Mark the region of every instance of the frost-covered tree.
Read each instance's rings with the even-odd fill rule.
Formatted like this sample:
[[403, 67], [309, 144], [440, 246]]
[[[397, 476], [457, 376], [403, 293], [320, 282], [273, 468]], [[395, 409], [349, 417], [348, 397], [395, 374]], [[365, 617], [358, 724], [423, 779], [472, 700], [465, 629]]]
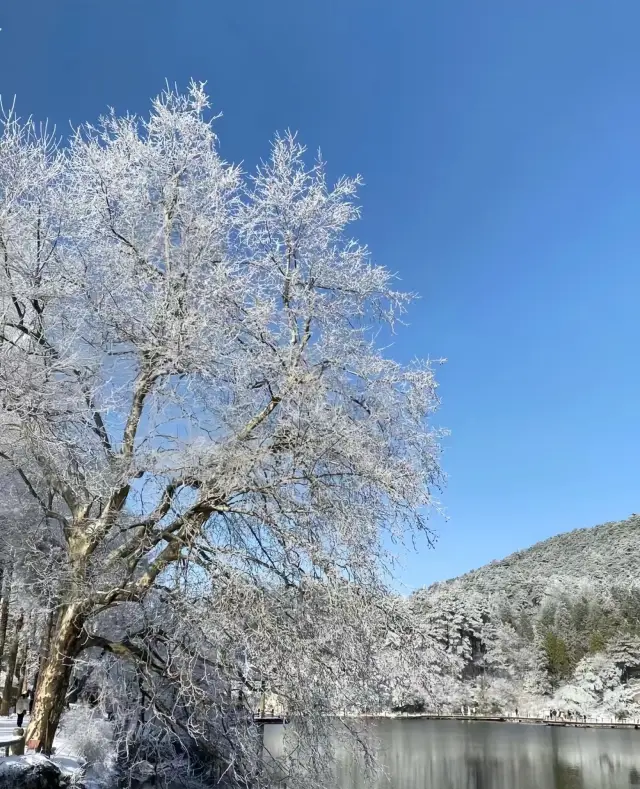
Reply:
[[640, 669], [640, 636], [628, 634], [621, 634], [610, 643], [607, 648], [606, 653], [613, 663], [617, 665], [622, 671], [625, 678], [635, 670], [636, 674]]
[[578, 664], [574, 672], [573, 683], [582, 688], [601, 700], [604, 693], [608, 690], [612, 690], [621, 684], [621, 670], [610, 657], [603, 654], [585, 656]]
[[442, 691], [444, 677], [459, 675], [463, 662], [456, 656], [451, 654], [435, 636], [430, 623], [413, 599], [399, 598], [394, 602], [402, 613], [403, 629], [398, 626], [388, 631], [375, 649], [375, 669], [370, 676], [372, 683], [372, 709], [395, 709], [416, 710], [426, 707], [433, 709], [439, 708], [445, 700]]
[[497, 676], [508, 677], [520, 674], [519, 670], [522, 666], [521, 656], [523, 651], [530, 653], [530, 644], [525, 644], [512, 625], [497, 620], [484, 627], [482, 636], [485, 646], [484, 665], [487, 671]]
[[433, 638], [453, 657], [457, 658], [462, 669], [480, 664], [482, 651], [482, 632], [484, 624], [488, 617], [488, 602], [482, 595], [470, 593], [461, 595], [455, 585], [437, 584], [430, 588], [416, 592], [412, 597], [412, 607], [418, 616], [422, 616]]
[[571, 680], [557, 691], [554, 701], [563, 709], [573, 709], [583, 714], [596, 715], [600, 714], [624, 717], [636, 713], [635, 690], [625, 686], [622, 681], [622, 669], [614, 663], [610, 657], [603, 653], [585, 656], [577, 665]]
[[[346, 227], [358, 217], [355, 180], [344, 178], [329, 187], [321, 160], [307, 168], [303, 147], [291, 136], [276, 139], [269, 158], [250, 179], [220, 159], [202, 87], [194, 84], [185, 96], [169, 90], [156, 100], [148, 120], [111, 113], [97, 126], [84, 126], [63, 146], [9, 113], [0, 140], [0, 457], [21, 505], [27, 501], [37, 514], [14, 536], [30, 569], [34, 590], [48, 599], [56, 619], [27, 738], [49, 752], [74, 667], [90, 649], [156, 669], [196, 695], [185, 666], [252, 684], [261, 673], [292, 709], [325, 715], [335, 709], [329, 688], [337, 670], [356, 679], [375, 627], [368, 626], [384, 595], [385, 536], [426, 531], [425, 511], [440, 480], [438, 435], [428, 421], [437, 404], [435, 376], [428, 362], [404, 367], [384, 355], [375, 338], [393, 328], [411, 297], [395, 290], [390, 272], [372, 263], [367, 249], [346, 236]], [[207, 631], [163, 634], [134, 611], [149, 605], [178, 606], [187, 622], [199, 622], [206, 599]], [[253, 622], [239, 648], [225, 651], [234, 618], [246, 616], [249, 605]], [[281, 639], [286, 638], [287, 660], [280, 662]], [[266, 657], [256, 668], [261, 645]]]

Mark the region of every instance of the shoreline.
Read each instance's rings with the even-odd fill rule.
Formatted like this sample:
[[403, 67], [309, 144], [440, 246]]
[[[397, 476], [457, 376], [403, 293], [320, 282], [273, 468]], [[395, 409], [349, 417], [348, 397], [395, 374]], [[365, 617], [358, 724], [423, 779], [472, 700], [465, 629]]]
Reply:
[[[345, 717], [378, 720], [413, 720], [417, 719], [450, 721], [503, 723], [507, 724], [545, 726], [563, 728], [584, 728], [640, 730], [640, 719], [629, 722], [593, 719], [585, 721], [576, 721], [538, 717], [494, 715], [446, 715], [431, 713], [376, 713], [363, 713], [358, 715], [349, 715]], [[285, 715], [267, 715], [261, 716], [254, 716], [254, 722], [259, 725], [271, 724], [282, 725], [289, 721]]]
[[359, 717], [382, 720], [387, 719], [398, 719], [453, 720], [469, 722], [484, 722], [503, 723], [521, 725], [541, 725], [555, 727], [622, 729], [640, 730], [640, 722], [604, 721], [594, 720], [580, 721], [560, 720], [541, 717], [474, 715], [442, 715], [426, 713], [395, 713], [397, 714], [383, 715], [366, 714]]

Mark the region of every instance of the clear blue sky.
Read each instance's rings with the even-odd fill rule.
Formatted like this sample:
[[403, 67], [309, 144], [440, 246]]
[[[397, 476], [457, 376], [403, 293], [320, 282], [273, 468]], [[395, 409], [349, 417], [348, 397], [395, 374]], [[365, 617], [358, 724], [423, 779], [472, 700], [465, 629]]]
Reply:
[[225, 113], [218, 127], [224, 157], [252, 166], [265, 154], [274, 131], [295, 128], [312, 150], [320, 145], [333, 173], [364, 174], [364, 217], [357, 234], [371, 246], [378, 261], [400, 273], [404, 287], [423, 293], [395, 347], [397, 357], [444, 356], [450, 360], [440, 375], [443, 407], [437, 419], [452, 430], [444, 461], [451, 480], [443, 498], [450, 520], [434, 522], [441, 534], [437, 549], [406, 558], [402, 577], [409, 588], [463, 572], [558, 532], [624, 517], [639, 510], [640, 380], [640, 3], [636, 0], [485, 0], [388, 0], [62, 0], [6, 2], [0, 10], [0, 92], [5, 100], [17, 94], [20, 113], [50, 118], [64, 131], [68, 122], [94, 118], [108, 106], [142, 113], [167, 79], [185, 85], [190, 77], [207, 80], [216, 108]]

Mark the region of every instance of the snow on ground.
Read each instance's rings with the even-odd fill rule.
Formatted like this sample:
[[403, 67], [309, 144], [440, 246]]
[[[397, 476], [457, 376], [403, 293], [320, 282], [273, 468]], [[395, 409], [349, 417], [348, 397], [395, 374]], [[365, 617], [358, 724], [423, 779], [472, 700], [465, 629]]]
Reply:
[[113, 739], [113, 725], [103, 717], [99, 710], [90, 708], [87, 704], [78, 704], [71, 707], [62, 717], [61, 724], [54, 742], [56, 756], [69, 757], [82, 760], [85, 764], [89, 764], [96, 773], [107, 774], [111, 772], [115, 763], [115, 753]]
[[5, 772], [15, 770], [17, 770], [26, 764], [31, 765], [39, 764], [48, 761], [46, 758], [37, 754], [27, 754], [23, 756], [16, 756], [2, 757], [0, 760], [0, 772]]
[[[14, 738], [14, 729], [16, 725], [16, 716], [0, 717], [0, 780], [3, 772], [10, 771], [15, 772], [46, 763], [50, 761], [59, 769], [63, 776], [69, 777], [72, 784], [81, 780], [85, 786], [108, 785], [114, 762], [111, 725], [98, 714], [84, 705], [77, 705], [64, 714], [61, 724], [60, 731], [54, 742], [54, 753], [49, 761], [43, 756], [28, 753], [24, 756], [16, 756], [4, 757], [4, 749], [2, 743]], [[22, 727], [26, 729], [29, 720], [26, 717]]]

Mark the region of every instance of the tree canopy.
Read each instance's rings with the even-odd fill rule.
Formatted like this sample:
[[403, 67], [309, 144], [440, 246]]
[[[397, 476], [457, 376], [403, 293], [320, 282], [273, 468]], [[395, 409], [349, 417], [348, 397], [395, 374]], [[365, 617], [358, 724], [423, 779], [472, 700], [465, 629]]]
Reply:
[[[131, 673], [110, 673], [111, 682], [137, 685], [139, 708], [154, 709], [153, 725], [167, 724], [162, 709], [184, 709], [189, 737], [206, 741], [214, 725], [225, 768], [241, 782], [255, 769], [255, 749], [231, 735], [231, 697], [240, 683], [246, 696], [266, 687], [292, 715], [332, 714], [365, 688], [375, 654], [370, 647], [401, 620], [398, 602], [387, 596], [388, 541], [427, 531], [426, 515], [441, 480], [439, 433], [430, 422], [438, 403], [433, 367], [426, 361], [403, 366], [383, 351], [383, 341], [412, 300], [346, 231], [360, 213], [355, 201], [359, 179], [343, 178], [330, 187], [320, 158], [308, 166], [304, 147], [291, 134], [275, 138], [269, 158], [250, 176], [220, 158], [204, 87], [194, 83], [184, 95], [169, 89], [155, 100], [148, 119], [110, 113], [97, 125], [84, 125], [63, 143], [9, 111], [0, 134], [0, 454], [6, 493], [2, 500], [3, 535], [39, 608], [55, 618], [28, 737], [38, 747], [49, 751], [72, 675], [80, 660], [125, 661]], [[150, 727], [149, 717], [129, 709], [127, 726]]]

